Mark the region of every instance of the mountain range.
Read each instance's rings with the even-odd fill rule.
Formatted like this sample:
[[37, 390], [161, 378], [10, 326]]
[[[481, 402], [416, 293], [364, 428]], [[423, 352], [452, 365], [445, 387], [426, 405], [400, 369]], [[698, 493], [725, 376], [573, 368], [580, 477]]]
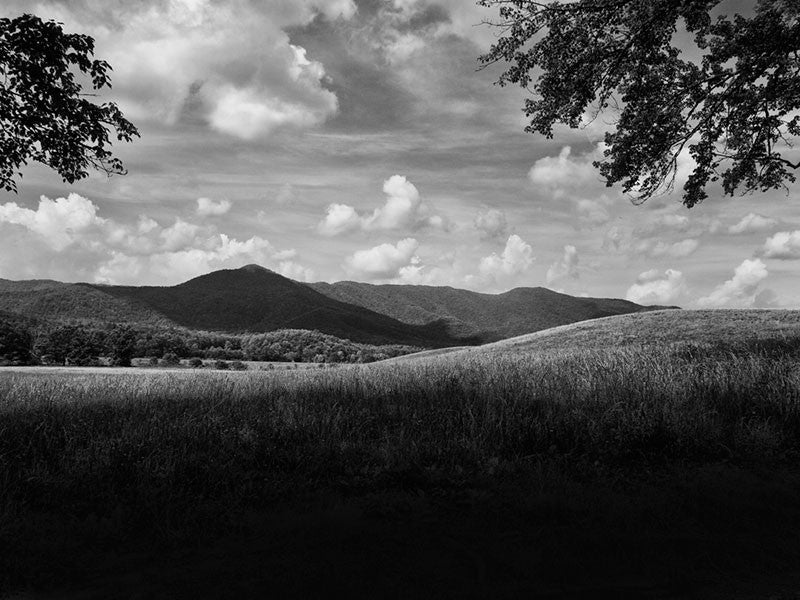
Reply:
[[661, 306], [642, 306], [625, 300], [575, 297], [542, 288], [516, 288], [501, 294], [484, 294], [456, 288], [413, 285], [377, 285], [348, 281], [333, 283], [300, 283], [256, 265], [250, 265], [237, 269], [219, 270], [174, 286], [117, 286], [82, 283], [64, 283], [48, 280], [14, 281], [0, 279], [0, 311], [37, 319], [99, 323], [116, 322], [165, 326], [180, 326], [194, 329], [235, 333], [269, 331], [288, 328], [314, 330], [355, 341], [374, 344], [405, 344], [431, 348], [485, 343], [588, 319], [666, 308]]

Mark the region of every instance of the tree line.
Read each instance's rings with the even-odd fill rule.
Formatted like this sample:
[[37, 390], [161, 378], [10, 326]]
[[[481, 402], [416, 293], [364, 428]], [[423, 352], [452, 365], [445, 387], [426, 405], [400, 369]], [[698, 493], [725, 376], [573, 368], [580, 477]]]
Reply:
[[256, 334], [232, 334], [124, 324], [93, 325], [82, 323], [45, 323], [4, 317], [0, 319], [0, 365], [34, 365], [38, 364], [92, 366], [101, 365], [130, 366], [133, 358], [161, 359], [165, 357], [192, 358], [219, 360], [334, 363], [365, 363], [419, 351], [416, 347], [396, 345], [378, 346], [358, 343], [313, 331], [288, 329]]

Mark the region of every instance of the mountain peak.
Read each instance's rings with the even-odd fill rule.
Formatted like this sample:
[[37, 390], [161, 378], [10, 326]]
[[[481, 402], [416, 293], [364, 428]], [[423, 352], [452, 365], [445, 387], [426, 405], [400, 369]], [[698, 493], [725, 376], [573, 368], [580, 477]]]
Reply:
[[242, 267], [237, 270], [252, 273], [275, 273], [267, 268], [257, 264], [249, 264]]

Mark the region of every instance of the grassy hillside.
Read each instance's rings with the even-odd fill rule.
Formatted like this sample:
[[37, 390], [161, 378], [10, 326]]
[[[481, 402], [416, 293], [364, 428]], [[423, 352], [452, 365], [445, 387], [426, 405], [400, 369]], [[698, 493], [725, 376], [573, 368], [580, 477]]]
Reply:
[[626, 348], [657, 348], [688, 356], [719, 356], [727, 353], [800, 354], [800, 310], [731, 309], [727, 310], [669, 310], [653, 311], [594, 319], [552, 328], [483, 345], [477, 348], [455, 347], [425, 351], [397, 358], [392, 361], [428, 361], [434, 358], [447, 356], [458, 361], [468, 355], [485, 356], [550, 353], [567, 353], [577, 350], [610, 350]]
[[677, 346], [697, 353], [718, 351], [739, 346], [766, 347], [772, 344], [783, 344], [800, 349], [800, 310], [785, 310], [734, 309], [728, 310], [670, 310], [617, 316], [576, 323], [502, 341], [483, 347], [484, 351], [491, 353], [530, 351], [556, 351], [574, 348], [591, 349], [606, 349], [630, 346], [653, 346], [664, 347]]
[[403, 344], [427, 347], [437, 347], [463, 344], [474, 340], [457, 339], [448, 333], [443, 323], [435, 322], [422, 325], [411, 325], [361, 307], [334, 300], [302, 284], [255, 265], [238, 269], [217, 271], [171, 287], [149, 287], [105, 286], [96, 288], [107, 294], [148, 308], [185, 327], [213, 331], [242, 332], [265, 332], [285, 328], [313, 330], [358, 342], [376, 344]]
[[365, 307], [407, 323], [422, 324], [444, 319], [452, 335], [461, 336], [478, 335], [485, 341], [493, 341], [583, 320], [652, 309], [624, 300], [573, 297], [544, 288], [517, 288], [501, 294], [485, 294], [448, 287], [401, 285], [376, 285], [347, 281], [330, 284], [324, 282], [310, 284], [314, 289], [335, 299]]
[[[797, 352], [798, 311], [713, 311], [616, 317], [485, 347], [409, 361], [279, 373], [117, 375], [0, 373], [0, 517], [0, 588], [56, 591], [55, 597], [106, 598], [122, 590], [136, 597], [317, 597], [522, 598], [781, 598], [780, 581], [797, 588], [796, 565], [800, 563], [800, 468], [800, 383]], [[714, 353], [695, 352], [701, 342], [726, 350]], [[764, 353], [758, 345], [768, 340], [785, 340]], [[750, 596], [738, 594], [741, 582], [752, 586]]]

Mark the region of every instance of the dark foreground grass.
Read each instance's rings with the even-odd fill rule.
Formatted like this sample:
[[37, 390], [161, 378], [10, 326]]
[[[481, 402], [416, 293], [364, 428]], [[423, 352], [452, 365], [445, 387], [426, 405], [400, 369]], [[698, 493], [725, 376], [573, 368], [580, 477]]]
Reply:
[[618, 350], [493, 357], [446, 355], [428, 361], [300, 372], [254, 373], [0, 375], [0, 589], [95, 597], [241, 597], [270, 593], [276, 597], [354, 596], [437, 597], [662, 597], [782, 573], [800, 563], [800, 364], [792, 353], [733, 351], [704, 357], [690, 351], [630, 347]]

